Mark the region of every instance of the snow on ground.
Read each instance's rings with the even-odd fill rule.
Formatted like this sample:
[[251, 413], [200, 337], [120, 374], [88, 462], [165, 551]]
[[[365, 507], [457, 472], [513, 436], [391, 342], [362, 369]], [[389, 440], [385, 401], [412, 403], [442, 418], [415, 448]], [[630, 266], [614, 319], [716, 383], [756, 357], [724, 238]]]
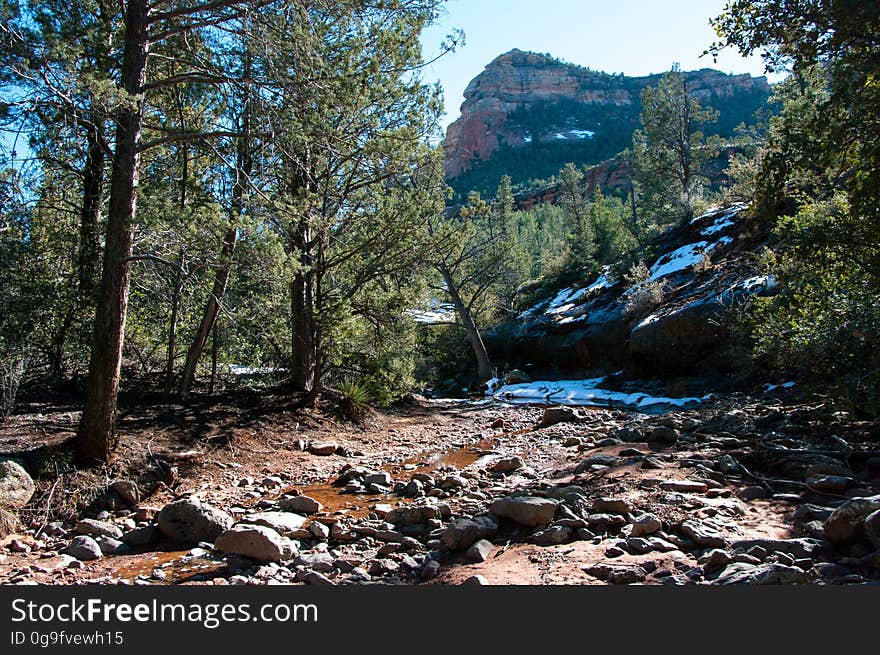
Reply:
[[691, 267], [697, 264], [704, 256], [710, 248], [710, 244], [705, 241], [701, 241], [680, 247], [676, 250], [661, 256], [650, 269], [650, 274], [649, 281], [653, 281]]
[[790, 389], [796, 386], [796, 382], [788, 382], [781, 384], [777, 385], [771, 384], [766, 384], [763, 386], [763, 390], [768, 393], [778, 389]]
[[456, 322], [456, 316], [454, 306], [450, 304], [440, 302], [435, 300], [430, 303], [429, 308], [424, 310], [418, 309], [409, 310], [405, 313], [418, 323], [425, 325], [450, 324]]
[[567, 136], [563, 133], [556, 133], [555, 138], [555, 139], [560, 140], [567, 140]]
[[704, 398], [678, 398], [656, 397], [643, 393], [628, 393], [602, 389], [597, 386], [607, 378], [594, 378], [583, 380], [540, 381], [503, 386], [492, 395], [495, 400], [503, 402], [524, 403], [555, 404], [573, 406], [624, 406], [647, 412], [673, 408], [689, 408], [701, 403]]
[[595, 132], [588, 130], [574, 129], [576, 130], [571, 130], [571, 134], [575, 136], [576, 138], [581, 139], [591, 139], [595, 136]]
[[692, 267], [701, 261], [703, 257], [718, 248], [733, 243], [733, 239], [729, 237], [722, 237], [714, 242], [701, 241], [683, 246], [674, 251], [667, 253], [660, 257], [650, 269], [650, 276], [648, 281], [653, 281]]
[[[727, 208], [727, 212], [716, 220], [716, 223], [731, 219], [748, 207], [748, 203], [734, 203]], [[718, 204], [710, 207], [702, 214], [692, 219], [690, 224], [695, 224], [712, 216], [725, 209], [726, 208]]]

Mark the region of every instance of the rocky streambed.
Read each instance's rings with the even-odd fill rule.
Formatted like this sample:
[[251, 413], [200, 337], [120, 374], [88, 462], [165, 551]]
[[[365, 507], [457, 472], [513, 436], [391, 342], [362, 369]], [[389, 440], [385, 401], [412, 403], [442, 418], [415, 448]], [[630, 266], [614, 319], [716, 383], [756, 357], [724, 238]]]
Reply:
[[370, 450], [353, 449], [350, 435], [320, 434], [314, 439], [298, 438], [284, 459], [258, 465], [226, 462], [208, 483], [175, 485], [143, 498], [134, 481], [112, 480], [110, 487], [125, 502], [70, 522], [54, 521], [4, 538], [0, 553], [0, 582], [8, 584], [674, 584], [872, 584], [880, 581], [880, 459], [877, 424], [858, 421], [783, 389], [773, 395], [716, 397], [695, 408], [659, 415], [596, 408], [429, 405], [363, 439]]

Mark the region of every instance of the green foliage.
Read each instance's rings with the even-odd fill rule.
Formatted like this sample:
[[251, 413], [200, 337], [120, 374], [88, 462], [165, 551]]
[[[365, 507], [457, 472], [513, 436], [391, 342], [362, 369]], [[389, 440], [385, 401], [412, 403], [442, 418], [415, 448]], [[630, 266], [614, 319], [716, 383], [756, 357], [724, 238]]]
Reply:
[[639, 197], [642, 214], [650, 216], [653, 221], [662, 224], [690, 219], [694, 214], [695, 205], [705, 181], [706, 165], [716, 154], [718, 148], [704, 137], [703, 126], [717, 120], [718, 112], [710, 108], [704, 108], [691, 91], [687, 77], [676, 68], [662, 77], [656, 87], [647, 87], [642, 93], [641, 128], [634, 133], [632, 142], [633, 164], [632, 174]]
[[747, 2], [736, 0], [713, 22], [720, 39], [713, 50], [732, 45], [746, 55], [761, 49], [770, 70], [791, 69], [792, 77], [777, 87], [776, 96], [783, 109], [771, 121], [766, 145], [759, 151], [756, 196], [760, 211], [779, 218], [779, 232], [791, 249], [781, 254], [773, 268], [784, 284], [779, 296], [755, 303], [752, 326], [757, 360], [779, 370], [793, 372], [814, 383], [833, 388], [854, 408], [876, 416], [880, 410], [880, 362], [875, 345], [880, 337], [880, 314], [876, 305], [880, 283], [880, 130], [880, 88], [875, 64], [880, 53], [880, 16], [874, 3], [849, 2], [845, 0], [815, 0]]

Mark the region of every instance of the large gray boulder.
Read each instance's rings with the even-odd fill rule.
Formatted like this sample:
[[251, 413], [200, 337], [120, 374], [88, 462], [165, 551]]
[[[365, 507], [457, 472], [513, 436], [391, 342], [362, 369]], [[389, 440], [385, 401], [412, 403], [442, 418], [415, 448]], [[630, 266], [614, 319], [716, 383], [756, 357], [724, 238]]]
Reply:
[[35, 489], [34, 481], [23, 467], [15, 461], [3, 458], [0, 462], [0, 507], [8, 509], [19, 509], [27, 505], [34, 493]]
[[214, 541], [215, 549], [225, 553], [238, 555], [262, 562], [278, 562], [294, 558], [297, 551], [296, 547], [290, 540], [283, 537], [274, 530], [265, 526], [255, 525], [238, 524], [220, 534]]
[[497, 499], [490, 507], [490, 512], [499, 517], [508, 519], [527, 527], [537, 527], [549, 524], [554, 518], [558, 502], [552, 499], [526, 496], [518, 496]]
[[225, 530], [232, 525], [234, 519], [225, 512], [206, 504], [202, 504], [197, 498], [188, 498], [171, 502], [162, 509], [158, 515], [157, 524], [163, 535], [172, 541], [185, 544], [203, 541], [212, 542]]

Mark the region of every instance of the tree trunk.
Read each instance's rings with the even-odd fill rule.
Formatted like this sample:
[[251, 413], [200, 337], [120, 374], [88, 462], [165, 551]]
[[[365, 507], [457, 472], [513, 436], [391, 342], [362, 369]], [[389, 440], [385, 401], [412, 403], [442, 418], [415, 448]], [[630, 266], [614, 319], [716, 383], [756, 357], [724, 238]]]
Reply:
[[[110, 198], [102, 276], [96, 314], [83, 413], [79, 426], [76, 444], [79, 454], [88, 459], [109, 460], [117, 444], [117, 403], [129, 288], [136, 208], [136, 190], [138, 182], [139, 144], [142, 129], [143, 113], [142, 104], [123, 104], [116, 117], [116, 143], [112, 166]], [[128, 0], [126, 14], [122, 86], [133, 100], [140, 94], [144, 82], [149, 44], [147, 29], [149, 9], [147, 0]]]
[[469, 309], [462, 299], [450, 272], [446, 266], [441, 264], [438, 268], [444, 280], [456, 311], [468, 336], [478, 364], [478, 373], [481, 379], [487, 381], [493, 377], [493, 370], [489, 356], [479, 330]]
[[313, 274], [310, 268], [309, 245], [307, 230], [301, 226], [291, 245], [292, 252], [299, 252], [303, 270], [295, 274], [290, 286], [291, 304], [291, 381], [295, 390], [308, 393], [314, 389], [315, 361], [315, 324], [312, 285]]
[[[237, 141], [236, 164], [236, 180], [232, 190], [232, 213], [230, 225], [225, 234], [219, 264], [215, 269], [215, 277], [211, 294], [206, 305], [199, 328], [189, 349], [185, 366], [181, 378], [179, 395], [185, 401], [191, 393], [196, 368], [209, 336], [214, 331], [228, 283], [238, 236], [238, 223], [245, 209], [245, 188], [250, 182], [253, 166], [253, 157], [251, 152], [249, 100], [245, 97], [241, 129], [242, 135]], [[215, 333], [212, 356], [212, 388], [216, 359], [216, 335]], [[250, 68], [248, 59], [245, 64], [245, 74], [249, 75]]]
[[180, 301], [184, 284], [183, 267], [185, 259], [185, 254], [182, 249], [178, 258], [178, 267], [175, 276], [175, 284], [171, 304], [171, 310], [169, 319], [167, 349], [166, 353], [165, 388], [166, 395], [171, 395], [174, 388], [174, 377], [175, 369], [174, 364], [176, 347], [177, 327], [179, 320]]
[[237, 227], [233, 225], [226, 232], [221, 253], [221, 263], [215, 270], [215, 277], [211, 293], [203, 313], [199, 328], [189, 349], [185, 366], [182, 374], [179, 391], [181, 398], [185, 400], [190, 396], [194, 380], [196, 367], [209, 337], [215, 329], [216, 323], [220, 312], [222, 300], [225, 294], [232, 265], [232, 259], [236, 245], [238, 233]]
[[80, 214], [79, 247], [77, 264], [78, 280], [78, 294], [80, 301], [92, 301], [92, 297], [97, 286], [98, 268], [98, 259], [100, 251], [99, 223], [101, 198], [103, 186], [104, 160], [104, 151], [101, 145], [98, 130], [103, 129], [103, 123], [96, 121], [96, 129], [88, 131], [87, 156], [83, 179], [83, 198]]

